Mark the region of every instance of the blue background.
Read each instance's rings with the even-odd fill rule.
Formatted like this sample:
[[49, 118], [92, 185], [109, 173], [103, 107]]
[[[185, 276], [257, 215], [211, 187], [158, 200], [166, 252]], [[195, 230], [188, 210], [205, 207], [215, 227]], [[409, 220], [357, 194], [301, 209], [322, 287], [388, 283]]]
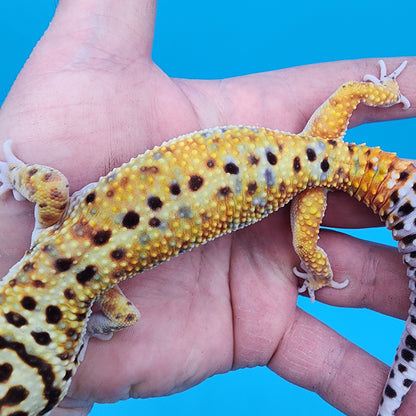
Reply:
[[[157, 64], [171, 76], [197, 78], [220, 78], [325, 61], [370, 57], [415, 55], [414, 19], [416, 8], [414, 0], [395, 2], [380, 0], [375, 1], [351, 0], [346, 2], [298, 0], [284, 3], [274, 0], [212, 0], [208, 2], [191, 0], [159, 0], [153, 56]], [[212, 414], [221, 415], [283, 414], [336, 416], [342, 414], [328, 405], [316, 395], [287, 383], [263, 367], [215, 376], [189, 391], [166, 398], [127, 401], [115, 404], [95, 405], [92, 416], [101, 416], [118, 412], [155, 415], [180, 414], [184, 416]], [[0, 103], [2, 102], [19, 71], [53, 16], [57, 0], [0, 0]], [[403, 326], [402, 322], [368, 311], [334, 308], [300, 299], [301, 306], [371, 353], [388, 363], [392, 360]], [[402, 156], [416, 158], [416, 119], [361, 126], [349, 132], [349, 137], [358, 142], [363, 141], [370, 145], [380, 145], [383, 149], [396, 152]], [[358, 231], [353, 234], [388, 244], [394, 244], [388, 232], [383, 229]], [[383, 346], [375, 341], [383, 327]]]

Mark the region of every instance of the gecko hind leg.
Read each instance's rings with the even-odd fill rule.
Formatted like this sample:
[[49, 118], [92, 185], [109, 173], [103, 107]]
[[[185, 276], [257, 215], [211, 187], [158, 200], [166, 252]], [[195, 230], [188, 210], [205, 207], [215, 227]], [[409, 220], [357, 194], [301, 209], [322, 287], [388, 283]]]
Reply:
[[[351, 115], [357, 106], [362, 103], [368, 106], [381, 107], [402, 103], [405, 110], [410, 104], [406, 97], [401, 94], [396, 78], [402, 73], [408, 62], [404, 62], [388, 76], [385, 61], [379, 61], [380, 71], [380, 78], [373, 75], [364, 75], [363, 82], [353, 81], [345, 83], [314, 112], [301, 134], [307, 136], [317, 136], [328, 140], [330, 146], [336, 151], [337, 142], [341, 141], [347, 129]], [[348, 284], [348, 280], [338, 283], [334, 281], [332, 272], [327, 255], [318, 245], [319, 231], [326, 205], [326, 188], [315, 188], [304, 191], [293, 199], [291, 206], [291, 220], [294, 248], [300, 259], [303, 271], [294, 268], [294, 275], [305, 280], [300, 292], [308, 290], [310, 297], [314, 300], [314, 292], [321, 287], [343, 288]]]
[[301, 293], [307, 290], [312, 301], [316, 298], [313, 292], [325, 286], [340, 289], [348, 286], [348, 278], [340, 283], [333, 280], [333, 273], [327, 255], [323, 249], [318, 246], [319, 233], [319, 229], [326, 207], [326, 196], [327, 190], [323, 188], [313, 188], [301, 193], [292, 201], [291, 210], [291, 223], [293, 239], [293, 246], [301, 261], [302, 272], [296, 268], [293, 268], [293, 273], [298, 277], [304, 280], [303, 284], [299, 291]]

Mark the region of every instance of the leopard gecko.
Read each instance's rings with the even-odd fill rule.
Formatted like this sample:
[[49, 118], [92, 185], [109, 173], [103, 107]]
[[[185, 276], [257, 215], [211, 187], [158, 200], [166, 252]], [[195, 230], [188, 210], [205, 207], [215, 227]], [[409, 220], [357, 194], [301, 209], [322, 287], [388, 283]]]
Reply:
[[[319, 228], [326, 205], [326, 193], [329, 188], [344, 191], [373, 209], [392, 231], [407, 266], [411, 292], [411, 305], [405, 330], [382, 397], [378, 416], [393, 415], [416, 376], [416, 209], [416, 167], [412, 162], [375, 148], [343, 142], [343, 138], [352, 113], [359, 103], [371, 106], [390, 106], [400, 103], [406, 108], [411, 104], [400, 92], [396, 79], [406, 65], [406, 61], [388, 76], [384, 62], [380, 60], [381, 76], [366, 75], [362, 82], [352, 81], [344, 84], [315, 111], [305, 128], [299, 135], [260, 127], [240, 126], [216, 127], [175, 138], [135, 158], [69, 197], [68, 182], [62, 174], [51, 168], [22, 162], [12, 153], [10, 142], [4, 144], [5, 161], [0, 164], [1, 194], [11, 190], [17, 199], [25, 198], [35, 203], [36, 224], [30, 248], [2, 280], [0, 287], [0, 416], [31, 416], [48, 414], [63, 398], [79, 363], [82, 347], [90, 335], [108, 339], [113, 332], [136, 323], [140, 313], [116, 286], [123, 279], [145, 271], [181, 253], [215, 238], [254, 223], [291, 201], [291, 219], [294, 247], [300, 259], [301, 270], [294, 269], [295, 275], [305, 280], [300, 292], [307, 290], [312, 299], [316, 290], [325, 286], [342, 289], [349, 281], [336, 282], [325, 252], [317, 245]], [[100, 306], [102, 314], [90, 314], [93, 302]]]

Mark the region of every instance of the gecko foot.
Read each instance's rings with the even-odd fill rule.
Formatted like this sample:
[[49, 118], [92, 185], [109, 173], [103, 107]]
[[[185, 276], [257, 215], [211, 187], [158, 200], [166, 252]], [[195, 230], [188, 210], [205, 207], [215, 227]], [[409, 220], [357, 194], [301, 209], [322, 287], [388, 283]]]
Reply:
[[298, 289], [298, 293], [303, 293], [307, 290], [312, 303], [315, 301], [315, 291], [325, 286], [330, 287], [336, 289], [342, 289], [346, 287], [349, 283], [349, 279], [346, 279], [342, 282], [337, 282], [331, 279], [322, 282], [322, 279], [318, 279], [311, 273], [307, 271], [301, 271], [297, 269], [299, 268], [294, 267], [293, 272], [296, 276], [304, 280], [302, 286]]
[[[408, 61], [406, 60], [401, 63], [398, 68], [395, 69], [392, 73], [388, 75], [386, 65], [384, 61], [379, 59], [378, 64], [380, 68], [380, 77], [378, 78], [371, 74], [366, 74], [363, 78], [364, 81], [369, 81], [375, 84], [380, 86], [385, 84], [391, 81], [395, 81], [397, 77], [401, 74], [407, 65]], [[400, 94], [400, 99], [398, 103], [400, 103], [403, 105], [403, 109], [407, 109], [410, 108], [410, 101], [404, 96]]]

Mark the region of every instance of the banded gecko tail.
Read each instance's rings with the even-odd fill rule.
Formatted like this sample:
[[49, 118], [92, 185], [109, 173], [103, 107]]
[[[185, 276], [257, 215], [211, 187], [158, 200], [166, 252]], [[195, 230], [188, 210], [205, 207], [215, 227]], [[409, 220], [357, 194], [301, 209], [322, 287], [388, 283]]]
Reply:
[[401, 159], [383, 183], [380, 192], [388, 196], [385, 203], [378, 211], [382, 219], [386, 221], [387, 228], [391, 230], [394, 239], [398, 241], [399, 252], [403, 254], [403, 261], [407, 267], [407, 274], [409, 278], [410, 298], [410, 306], [404, 330], [384, 389], [377, 416], [395, 415], [409, 389], [416, 379], [416, 167], [413, 161]]

